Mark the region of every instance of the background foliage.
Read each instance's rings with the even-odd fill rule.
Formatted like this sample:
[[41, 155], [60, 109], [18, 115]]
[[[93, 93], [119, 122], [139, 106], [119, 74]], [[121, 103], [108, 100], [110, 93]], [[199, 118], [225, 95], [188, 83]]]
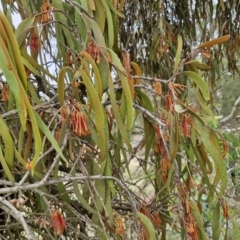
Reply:
[[[212, 100], [225, 98], [225, 77], [238, 78], [239, 4], [234, 1], [164, 1], [98, 0], [34, 1], [20, 0], [16, 1], [1, 1], [3, 9], [0, 13], [1, 125], [0, 132], [1, 190], [1, 220], [0, 233], [2, 238], [21, 239], [168, 239], [174, 237], [185, 239], [237, 239], [240, 234], [237, 221], [230, 216], [227, 188], [229, 183], [227, 167], [235, 168], [225, 160], [238, 158], [232, 148], [228, 151], [228, 145], [236, 142], [236, 135], [222, 134], [227, 128], [220, 129], [218, 120], [220, 114], [228, 114], [225, 106]], [[234, 119], [237, 113], [238, 101], [231, 113], [220, 121], [223, 125]], [[16, 16], [21, 18], [19, 25], [14, 23]]]

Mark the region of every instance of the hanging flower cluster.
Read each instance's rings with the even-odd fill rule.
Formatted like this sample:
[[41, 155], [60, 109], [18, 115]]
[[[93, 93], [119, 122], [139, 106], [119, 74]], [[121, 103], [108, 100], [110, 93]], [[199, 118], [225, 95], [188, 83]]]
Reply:
[[185, 137], [190, 138], [191, 136], [191, 130], [193, 123], [193, 117], [188, 113], [184, 113], [186, 114], [183, 114], [181, 122], [181, 126], [183, 134]]
[[197, 224], [192, 214], [192, 208], [191, 203], [189, 200], [189, 190], [184, 183], [180, 182], [178, 185], [178, 191], [181, 201], [181, 203], [183, 211], [183, 217], [179, 220], [181, 220], [181, 225], [183, 225], [185, 229], [188, 236], [188, 239], [193, 240], [198, 240], [198, 231]]
[[49, 1], [50, 0], [43, 0], [43, 3], [41, 7], [41, 23], [49, 23], [52, 19], [50, 10], [51, 12], [52, 8], [52, 7]]
[[154, 88], [155, 92], [158, 96], [162, 95], [162, 86], [161, 82], [157, 81], [155, 81], [154, 84]]
[[174, 101], [172, 93], [170, 91], [166, 93], [165, 96], [165, 102], [166, 110], [169, 111], [173, 111]]
[[230, 217], [228, 205], [225, 201], [222, 201], [221, 206], [222, 204], [223, 216], [227, 221]]
[[65, 56], [65, 61], [66, 65], [72, 65], [73, 63], [73, 57], [71, 51], [67, 50]]
[[53, 209], [51, 215], [51, 220], [54, 231], [54, 234], [59, 236], [62, 235], [63, 231], [65, 230], [67, 226], [66, 227], [66, 223], [63, 216], [61, 212], [55, 209]]
[[86, 115], [83, 112], [76, 110], [71, 113], [71, 117], [70, 124], [72, 125], [73, 129], [73, 130], [77, 135], [82, 136], [86, 136], [90, 134], [90, 132], [88, 126], [87, 119]]
[[155, 126], [155, 133], [156, 139], [156, 143], [154, 147], [154, 152], [157, 153], [161, 154], [161, 156], [165, 157], [167, 153], [166, 150], [166, 142], [167, 144], [169, 140], [167, 134], [161, 130], [159, 126]]
[[126, 232], [124, 224], [122, 219], [120, 215], [118, 214], [117, 213], [114, 219], [115, 227], [116, 227], [115, 232], [116, 235], [124, 235]]
[[170, 168], [171, 163], [170, 165], [170, 159], [169, 159], [166, 157], [165, 157], [161, 159], [160, 162], [160, 166], [159, 173], [161, 176], [164, 182], [166, 182], [168, 177], [168, 173]]
[[40, 46], [40, 41], [39, 37], [33, 29], [30, 34], [29, 41], [28, 40], [28, 45], [29, 45], [31, 50], [34, 51], [38, 51]]
[[38, 218], [33, 222], [38, 225], [39, 225], [40, 228], [45, 228], [45, 229], [49, 227], [50, 226], [50, 222], [44, 217], [40, 217]]
[[[162, 222], [159, 212], [151, 210], [150, 205], [145, 202], [140, 206], [140, 207], [139, 211], [143, 214], [148, 218], [149, 218], [155, 228], [157, 228], [161, 227]], [[143, 227], [142, 229], [141, 227], [141, 233], [140, 231], [139, 239], [146, 239], [146, 234]]]
[[2, 97], [2, 100], [5, 102], [9, 100], [9, 86], [7, 85], [3, 85], [2, 90], [1, 88], [2, 95], [1, 93]]
[[77, 134], [79, 136], [86, 136], [90, 134], [90, 131], [88, 126], [87, 117], [83, 111], [81, 109], [81, 105], [80, 107], [79, 103], [77, 103], [70, 106], [66, 105], [65, 105], [61, 108], [60, 112], [62, 120], [62, 124], [70, 113], [70, 125], [72, 128], [73, 132]]
[[167, 134], [160, 129], [159, 126], [157, 126], [155, 127], [156, 143], [154, 147], [154, 151], [155, 153], [159, 153], [161, 157], [160, 163], [160, 167], [158, 171], [164, 183], [167, 179], [168, 178], [168, 174], [170, 167], [171, 164], [170, 161], [167, 151], [167, 144], [169, 140]]
[[185, 221], [186, 231], [188, 235], [191, 240], [198, 240], [198, 234], [196, 221], [194, 220], [192, 214], [187, 214], [187, 218], [186, 216]]
[[100, 63], [101, 60], [99, 52], [99, 49], [95, 43], [96, 42], [91, 41], [88, 43], [87, 50], [87, 51], [91, 56], [97, 63]]

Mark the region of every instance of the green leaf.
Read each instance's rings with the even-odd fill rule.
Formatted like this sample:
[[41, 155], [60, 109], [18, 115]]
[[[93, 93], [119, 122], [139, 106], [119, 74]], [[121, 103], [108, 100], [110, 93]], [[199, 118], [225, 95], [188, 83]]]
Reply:
[[196, 89], [196, 93], [197, 99], [202, 109], [201, 113], [205, 118], [205, 114], [209, 115], [206, 117], [210, 119], [207, 119], [207, 120], [215, 125], [217, 124], [216, 118], [215, 117], [212, 112], [208, 107], [206, 104], [206, 103], [202, 97], [202, 96], [199, 91], [199, 89]]
[[210, 100], [210, 94], [208, 86], [206, 82], [202, 79], [200, 75], [194, 72], [190, 71], [184, 71], [183, 74], [190, 78], [197, 86], [200, 90], [205, 100]]
[[26, 126], [26, 117], [27, 113], [26, 106], [20, 92], [20, 86], [19, 88], [20, 79], [18, 79], [18, 74], [17, 76], [16, 70], [14, 66], [1, 36], [0, 37], [0, 57], [1, 55], [0, 67], [9, 85], [9, 87], [14, 96], [14, 98], [17, 108], [20, 119], [20, 121], [24, 129]]
[[112, 15], [108, 6], [107, 2], [104, 0], [102, 0], [102, 3], [105, 9], [107, 17], [107, 25], [108, 29], [107, 33], [108, 37], [108, 47], [111, 48], [112, 48], [114, 40], [114, 31], [113, 22]]
[[105, 24], [106, 20], [105, 22], [106, 16], [106, 12], [102, 10], [104, 9], [102, 1], [95, 1], [96, 10], [94, 15], [95, 19], [95, 20], [98, 24], [100, 29], [101, 29], [102, 33], [104, 32]]
[[206, 235], [204, 226], [204, 222], [202, 216], [199, 211], [197, 204], [192, 199], [191, 202], [191, 207], [192, 205], [191, 209], [193, 217], [197, 223], [197, 226], [199, 230], [199, 239], [204, 240], [208, 240], [208, 237]]
[[79, 72], [86, 87], [89, 95], [92, 101], [94, 110], [96, 114], [96, 120], [95, 124], [98, 134], [99, 139], [100, 157], [100, 163], [104, 160], [106, 152], [106, 140], [104, 132], [105, 124], [105, 119], [104, 121], [105, 116], [102, 105], [99, 98], [96, 90], [92, 82], [87, 75], [82, 69], [79, 69], [78, 72]]
[[154, 228], [151, 221], [150, 220], [150, 219], [143, 214], [139, 212], [136, 213], [137, 219], [138, 217], [143, 227], [144, 228], [147, 239], [152, 240], [156, 240], [156, 236]]
[[[81, 193], [79, 188], [80, 186], [77, 181], [73, 181], [73, 185], [74, 193], [76, 196], [78, 200], [81, 204], [83, 208], [89, 211], [89, 213], [96, 214], [97, 216], [97, 211], [91, 207], [87, 201], [86, 201], [82, 195], [82, 193]], [[73, 169], [72, 174], [72, 176], [76, 176], [76, 171], [77, 170]]]
[[240, 231], [238, 222], [234, 220], [232, 220], [233, 226], [233, 239], [240, 239]]
[[221, 44], [225, 42], [229, 41], [229, 40], [231, 36], [229, 35], [225, 35], [223, 36], [222, 36], [218, 38], [214, 39], [204, 43], [197, 47], [198, 50], [200, 48], [211, 47], [217, 44]]
[[101, 60], [99, 66], [99, 71], [101, 76], [102, 82], [102, 89], [105, 89], [107, 86], [107, 82], [109, 70], [109, 64], [107, 60], [108, 56], [107, 55], [106, 48], [106, 44], [104, 39], [103, 34], [99, 26], [95, 21], [91, 19], [86, 19], [89, 21], [90, 25], [91, 28], [94, 35], [95, 40], [97, 44], [97, 45], [101, 47], [101, 52], [103, 53], [100, 53]]
[[[22, 49], [22, 54], [24, 59], [25, 58], [28, 63], [29, 61], [29, 65], [30, 64], [39, 71], [45, 74], [52, 80], [56, 82], [57, 82], [57, 78], [50, 73], [41, 65], [34, 59], [29, 55], [25, 49]], [[23, 62], [25, 63], [24, 60]], [[37, 75], [39, 75], [38, 73]]]
[[36, 16], [32, 15], [32, 16], [23, 20], [18, 26], [15, 32], [15, 36], [16, 36], [19, 47], [21, 47], [23, 43], [25, 43], [27, 36], [32, 29], [36, 19]]
[[179, 140], [179, 127], [178, 122], [179, 124], [178, 114], [176, 113], [174, 113], [174, 117], [171, 113], [170, 116], [170, 120], [169, 118], [170, 127], [169, 125], [170, 131], [170, 152], [171, 162], [173, 162], [176, 156], [178, 150]]
[[[9, 46], [8, 52], [11, 52], [12, 54], [11, 56], [14, 67], [14, 70], [16, 66], [16, 72], [18, 75], [18, 77], [21, 82], [22, 83], [25, 90], [27, 89], [27, 79], [25, 70], [23, 64], [21, 60], [21, 55], [17, 40], [14, 33], [12, 28], [7, 19], [5, 15], [0, 11], [0, 17], [6, 31], [8, 39], [8, 48]], [[5, 64], [12, 64], [9, 62], [10, 56], [8, 60], [8, 61], [5, 62]], [[3, 47], [3, 45], [1, 42], [1, 47]], [[7, 55], [6, 51], [5, 54]]]
[[91, 56], [91, 55], [84, 51], [82, 51], [81, 50], [80, 55], [83, 55], [86, 59], [92, 66], [94, 74], [96, 86], [99, 98], [101, 101], [102, 95], [102, 91], [103, 93], [102, 86], [102, 82], [100, 74], [97, 66], [95, 62]]
[[[203, 176], [204, 182], [204, 184], [205, 182], [208, 187], [209, 193], [209, 199], [212, 199], [214, 195], [213, 189], [208, 176], [206, 170], [205, 166], [204, 165], [201, 157], [198, 151], [194, 145], [194, 144], [191, 139], [190, 143], [191, 145], [191, 149], [193, 152], [198, 161], [198, 165], [199, 163]], [[189, 152], [187, 147], [186, 146], [182, 141], [182, 144], [184, 144], [185, 150], [187, 152]]]
[[[74, 49], [74, 44], [72, 38], [72, 33], [68, 28], [64, 27], [63, 26], [63, 25], [68, 26], [66, 15], [61, 12], [64, 11], [63, 6], [63, 1], [56, 0], [52, 0], [52, 4], [55, 9], [58, 10], [59, 10], [59, 12], [57, 11], [54, 12], [55, 18], [57, 20], [62, 24], [56, 23], [56, 30], [58, 42], [60, 41], [62, 43], [58, 44], [58, 49], [62, 57], [66, 50], [66, 49], [64, 45], [62, 44], [66, 42], [66, 43], [70, 49]], [[65, 35], [65, 40], [64, 38]]]
[[12, 174], [12, 170], [10, 170], [6, 160], [4, 156], [2, 151], [2, 147], [0, 143], [0, 162], [5, 174], [6, 174], [7, 178], [11, 181], [14, 182], [15, 180]]
[[41, 104], [41, 101], [38, 96], [33, 85], [31, 81], [28, 81], [28, 89], [34, 102], [38, 105], [39, 104]]
[[200, 70], [205, 71], [211, 70], [211, 67], [196, 60], [192, 60], [184, 64], [192, 64], [197, 68]]
[[72, 68], [71, 68], [67, 66], [66, 66], [62, 68], [59, 73], [58, 80], [58, 90], [57, 88], [58, 93], [58, 97], [60, 105], [62, 106], [64, 105], [65, 93], [65, 74], [68, 69], [72, 71]]
[[0, 135], [3, 141], [4, 145], [4, 156], [6, 160], [6, 162], [11, 172], [13, 170], [14, 160], [14, 144], [10, 133], [7, 124], [6, 124], [0, 114]]
[[124, 67], [122, 65], [119, 58], [118, 57], [115, 52], [114, 52], [110, 49], [107, 50], [110, 52], [112, 58], [112, 62], [116, 69], [118, 73], [126, 99], [127, 105], [127, 131], [130, 131], [133, 125], [134, 118], [133, 107], [133, 101], [131, 92], [129, 84], [128, 79], [126, 76], [126, 71]]
[[144, 126], [144, 131], [145, 137], [144, 141], [145, 145], [145, 161], [147, 166], [148, 161], [147, 160], [149, 159], [149, 155], [152, 149], [155, 137], [155, 133], [154, 128], [150, 122], [143, 116]]
[[86, 25], [85, 25], [81, 15], [77, 12], [79, 11], [75, 11], [75, 19], [77, 27], [77, 31], [79, 32], [81, 38], [85, 41], [87, 36], [87, 32]]
[[220, 239], [220, 235], [221, 233], [222, 227], [219, 223], [220, 219], [220, 204], [218, 201], [217, 204], [214, 206], [212, 220], [212, 239], [214, 240], [218, 240]]
[[218, 194], [218, 198], [220, 198], [224, 192], [227, 186], [228, 179], [227, 178], [227, 172], [225, 163], [222, 158], [221, 155], [221, 153], [217, 151], [213, 144], [210, 140], [210, 136], [208, 136], [212, 133], [208, 131], [205, 126], [204, 126], [195, 118], [195, 119], [194, 123], [199, 132], [198, 137], [200, 139], [204, 146], [206, 150], [211, 156], [216, 164], [220, 173], [221, 181], [220, 191]]
[[135, 91], [140, 101], [140, 103], [142, 107], [147, 109], [149, 111], [153, 113], [155, 112], [155, 110], [151, 100], [150, 99], [146, 94], [139, 89], [135, 89]]
[[35, 118], [38, 126], [39, 128], [46, 137], [49, 140], [56, 151], [65, 162], [67, 165], [68, 163], [68, 162], [64, 155], [63, 154], [55, 138], [52, 134], [49, 129], [42, 120], [38, 114], [34, 111], [33, 110]]
[[129, 138], [127, 134], [127, 133], [126, 129], [119, 112], [118, 110], [118, 106], [116, 102], [116, 95], [114, 89], [113, 83], [110, 75], [109, 73], [108, 82], [109, 90], [110, 100], [114, 116], [117, 123], [117, 126], [124, 142], [130, 150], [132, 149]]
[[118, 17], [124, 18], [124, 15], [121, 13], [116, 9], [114, 7], [112, 2], [108, 0], [106, 0], [109, 7], [115, 15], [120, 16]]
[[179, 65], [181, 57], [183, 43], [182, 38], [179, 34], [178, 37], [178, 43], [176, 55], [175, 59], [174, 68], [173, 72], [175, 72], [177, 69]]

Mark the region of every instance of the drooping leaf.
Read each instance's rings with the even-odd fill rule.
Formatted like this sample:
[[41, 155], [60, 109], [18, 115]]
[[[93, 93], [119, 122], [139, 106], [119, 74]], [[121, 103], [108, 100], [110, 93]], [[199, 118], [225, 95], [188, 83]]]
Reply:
[[81, 55], [85, 57], [88, 62], [92, 65], [93, 71], [94, 73], [96, 86], [99, 98], [100, 100], [102, 97], [102, 91], [103, 93], [102, 86], [102, 82], [99, 70], [95, 62], [91, 56], [87, 52], [83, 51], [81, 51], [80, 54]]
[[238, 222], [235, 220], [233, 220], [233, 239], [239, 239], [240, 237], [240, 231]]
[[210, 140], [209, 134], [211, 134], [208, 129], [201, 124], [196, 118], [194, 123], [198, 130], [200, 134], [198, 134], [199, 139], [200, 139], [204, 146], [206, 150], [211, 156], [216, 164], [220, 173], [221, 180], [221, 184], [219, 194], [218, 192], [218, 197], [221, 197], [227, 186], [227, 173], [225, 164], [220, 154], [213, 145]]
[[204, 226], [203, 218], [198, 208], [198, 206], [196, 202], [192, 201], [191, 200], [192, 212], [193, 216], [196, 222], [197, 222], [197, 226], [199, 230], [199, 235], [198, 235], [201, 240], [208, 240], [208, 236], [207, 238]]
[[107, 19], [108, 35], [108, 47], [111, 48], [112, 48], [114, 40], [114, 32], [113, 21], [111, 12], [109, 8], [109, 6], [105, 0], [101, 0], [106, 12]]
[[58, 98], [61, 105], [62, 106], [64, 105], [65, 91], [65, 74], [68, 69], [71, 70], [73, 70], [70, 67], [66, 66], [62, 68], [59, 73], [58, 80]]
[[203, 71], [207, 71], [211, 69], [211, 67], [196, 60], [192, 60], [187, 62], [184, 64], [188, 64], [186, 65], [191, 64], [192, 64], [198, 69]]
[[18, 26], [15, 32], [15, 36], [16, 36], [19, 47], [23, 46], [22, 45], [25, 41], [27, 37], [27, 36], [34, 26], [34, 22], [35, 24], [39, 19], [39, 17], [37, 17], [34, 15], [33, 15], [28, 18], [24, 19]]
[[[129, 63], [131, 64], [131, 66], [134, 70], [135, 71], [135, 75], [140, 76], [142, 76], [142, 72], [141, 69], [137, 63], [133, 62]], [[134, 80], [134, 84], [139, 85], [141, 81], [141, 79], [139, 78], [137, 78]]]
[[183, 44], [182, 38], [179, 34], [178, 37], [178, 44], [175, 60], [173, 72], [175, 72], [177, 69], [179, 65], [182, 52], [182, 48]]
[[[0, 135], [4, 144], [4, 157], [9, 170], [11, 171], [13, 170], [14, 160], [14, 144], [8, 127], [1, 116], [0, 117]], [[9, 174], [8, 178], [10, 177], [12, 181], [12, 179]], [[8, 171], [7, 169], [6, 171]]]
[[217, 204], [214, 206], [212, 218], [212, 239], [214, 240], [218, 240], [220, 237], [222, 227], [219, 222], [220, 220], [220, 204], [218, 201]]
[[2, 147], [0, 143], [0, 162], [5, 174], [6, 174], [7, 177], [10, 181], [14, 182], [15, 180], [12, 174], [12, 170], [10, 170], [9, 165], [8, 167], [7, 161], [4, 156], [2, 151]]
[[114, 88], [111, 76], [108, 76], [108, 82], [109, 90], [110, 100], [112, 107], [113, 112], [115, 119], [116, 120], [119, 131], [120, 132], [124, 142], [130, 150], [131, 149], [132, 149], [130, 142], [129, 136], [127, 134], [126, 128], [123, 122], [119, 112], [118, 110], [118, 106], [116, 102], [116, 96], [114, 90]]
[[[38, 114], [34, 111], [34, 115], [38, 126], [41, 131], [51, 143], [54, 148], [56, 151], [65, 162], [67, 165], [68, 163], [68, 161], [63, 154], [62, 151], [59, 146], [55, 138], [52, 134], [49, 129], [42, 120]], [[34, 166], [34, 163], [33, 164]]]
[[224, 35], [226, 36], [222, 36], [218, 38], [211, 40], [202, 44], [197, 47], [198, 50], [200, 48], [211, 47], [217, 44], [221, 44], [225, 42], [229, 41], [230, 37], [230, 35]]
[[87, 89], [93, 104], [93, 107], [96, 113], [96, 120], [95, 124], [98, 134], [99, 139], [100, 157], [100, 162], [102, 162], [104, 160], [106, 152], [106, 144], [107, 146], [106, 139], [104, 134], [104, 130], [105, 124], [104, 126], [105, 121], [104, 120], [105, 116], [103, 110], [103, 108], [98, 96], [97, 91], [93, 85], [92, 82], [83, 70], [79, 69], [80, 74]]
[[[11, 56], [12, 58], [13, 65], [15, 66], [14, 69], [16, 69], [19, 79], [23, 85], [23, 86], [26, 91], [27, 87], [27, 79], [25, 70], [23, 64], [21, 60], [21, 55], [17, 40], [14, 33], [12, 28], [7, 19], [5, 15], [0, 10], [0, 18], [3, 24], [6, 31], [9, 43], [8, 47], [9, 46], [10, 47], [9, 52], [11, 52], [12, 50], [13, 55]], [[10, 64], [9, 59], [4, 63]], [[1, 46], [3, 47], [3, 45], [1, 42]], [[11, 65], [12, 69], [14, 68]], [[7, 54], [5, 51], [5, 55]]]
[[17, 80], [18, 76], [8, 53], [5, 45], [1, 37], [0, 38], [0, 53], [2, 60], [1, 62], [0, 60], [0, 67], [3, 73], [6, 78], [12, 93], [13, 93], [15, 102], [16, 103], [18, 112], [22, 126], [25, 127], [26, 125], [26, 112], [27, 114], [26, 106], [22, 97], [21, 96], [19, 84], [20, 80]]
[[130, 131], [133, 125], [134, 118], [133, 107], [133, 101], [131, 92], [129, 84], [127, 79], [126, 72], [121, 63], [119, 58], [118, 57], [113, 51], [109, 49], [112, 59], [112, 62], [117, 69], [119, 77], [121, 81], [122, 87], [125, 94], [127, 105], [127, 131]]
[[183, 74], [190, 78], [197, 86], [200, 90], [205, 100], [210, 100], [210, 94], [208, 86], [206, 82], [202, 79], [200, 75], [194, 72], [190, 71], [184, 71]]
[[152, 223], [148, 217], [143, 214], [139, 212], [136, 213], [137, 219], [138, 217], [140, 221], [142, 226], [143, 226], [145, 235], [146, 235], [146, 239], [149, 240], [156, 240], [156, 237], [154, 228], [152, 224]]

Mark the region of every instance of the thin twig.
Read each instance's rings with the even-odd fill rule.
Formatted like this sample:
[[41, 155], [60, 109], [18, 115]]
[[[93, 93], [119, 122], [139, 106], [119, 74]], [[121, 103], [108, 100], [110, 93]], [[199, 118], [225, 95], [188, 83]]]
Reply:
[[37, 239], [34, 235], [30, 228], [26, 222], [21, 212], [20, 212], [9, 202], [4, 198], [2, 197], [0, 197], [0, 201], [2, 204], [0, 206], [5, 212], [9, 214], [13, 217], [19, 222], [21, 223], [26, 233], [28, 239], [31, 240], [37, 240]]
[[133, 104], [134, 108], [138, 109], [139, 110], [152, 119], [159, 125], [163, 127], [166, 127], [166, 124], [165, 124], [159, 120], [156, 116], [146, 109], [137, 104]]

